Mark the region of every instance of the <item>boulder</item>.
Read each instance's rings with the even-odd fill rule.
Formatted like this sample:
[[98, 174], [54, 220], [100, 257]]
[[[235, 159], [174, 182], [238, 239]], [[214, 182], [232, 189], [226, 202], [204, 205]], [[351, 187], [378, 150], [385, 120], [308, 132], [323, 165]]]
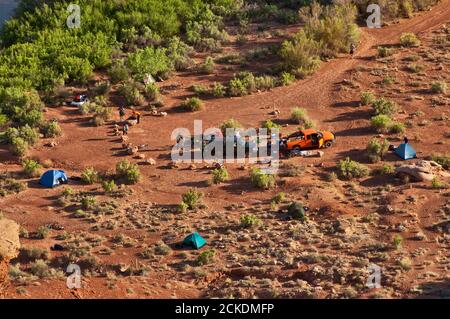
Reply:
[[0, 217], [0, 285], [5, 282], [8, 276], [8, 265], [10, 260], [18, 256], [19, 248], [20, 250], [19, 231], [19, 225], [13, 221]]
[[397, 167], [395, 171], [398, 176], [404, 176], [406, 175], [411, 177], [417, 181], [432, 181], [436, 177], [446, 179], [450, 178], [450, 174], [443, 169], [441, 165], [433, 161], [427, 161], [423, 160], [413, 164], [403, 165]]

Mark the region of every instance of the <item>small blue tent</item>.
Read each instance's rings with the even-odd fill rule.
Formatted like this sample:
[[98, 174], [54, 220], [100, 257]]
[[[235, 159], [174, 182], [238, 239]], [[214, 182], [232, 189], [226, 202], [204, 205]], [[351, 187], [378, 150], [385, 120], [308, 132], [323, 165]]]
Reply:
[[196, 249], [199, 249], [205, 245], [206, 243], [205, 239], [202, 237], [196, 232], [194, 232], [186, 237], [183, 241], [183, 245], [188, 246], [190, 246]]
[[60, 184], [65, 183], [69, 180], [65, 172], [61, 170], [49, 170], [42, 175], [39, 183], [44, 186], [52, 188]]
[[413, 148], [409, 143], [404, 143], [395, 148], [394, 151], [395, 153], [404, 160], [406, 160], [416, 158], [416, 152]]

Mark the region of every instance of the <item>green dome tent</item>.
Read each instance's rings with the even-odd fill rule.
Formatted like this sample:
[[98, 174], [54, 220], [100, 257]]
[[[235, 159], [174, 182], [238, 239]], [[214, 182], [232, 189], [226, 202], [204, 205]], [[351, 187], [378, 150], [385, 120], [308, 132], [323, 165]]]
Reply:
[[183, 245], [192, 247], [196, 249], [199, 249], [205, 245], [206, 243], [205, 239], [196, 232], [194, 232], [186, 237], [183, 241]]

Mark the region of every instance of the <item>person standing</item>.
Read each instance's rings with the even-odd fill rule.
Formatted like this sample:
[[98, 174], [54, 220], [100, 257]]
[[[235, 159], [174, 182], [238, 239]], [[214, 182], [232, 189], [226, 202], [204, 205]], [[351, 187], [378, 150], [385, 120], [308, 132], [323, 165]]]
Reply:
[[404, 144], [408, 144], [409, 141], [407, 137], [405, 135], [404, 140]]
[[123, 127], [123, 135], [128, 135], [129, 127], [127, 123], [125, 123]]
[[123, 122], [124, 120], [125, 114], [125, 110], [123, 106], [122, 106], [119, 108], [120, 122]]
[[354, 54], [356, 50], [356, 45], [353, 43], [351, 43], [350, 48], [350, 54], [353, 59]]

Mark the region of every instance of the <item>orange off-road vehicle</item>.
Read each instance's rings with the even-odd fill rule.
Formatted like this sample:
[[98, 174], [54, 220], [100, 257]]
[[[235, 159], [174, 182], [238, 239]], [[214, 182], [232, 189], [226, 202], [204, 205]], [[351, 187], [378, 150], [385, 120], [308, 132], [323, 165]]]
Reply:
[[334, 133], [327, 131], [319, 131], [312, 129], [306, 129], [304, 130], [298, 131], [284, 138], [282, 138], [281, 143], [280, 150], [284, 155], [289, 156], [296, 156], [301, 155], [301, 151], [315, 149], [328, 148], [332, 146], [336, 138]]

